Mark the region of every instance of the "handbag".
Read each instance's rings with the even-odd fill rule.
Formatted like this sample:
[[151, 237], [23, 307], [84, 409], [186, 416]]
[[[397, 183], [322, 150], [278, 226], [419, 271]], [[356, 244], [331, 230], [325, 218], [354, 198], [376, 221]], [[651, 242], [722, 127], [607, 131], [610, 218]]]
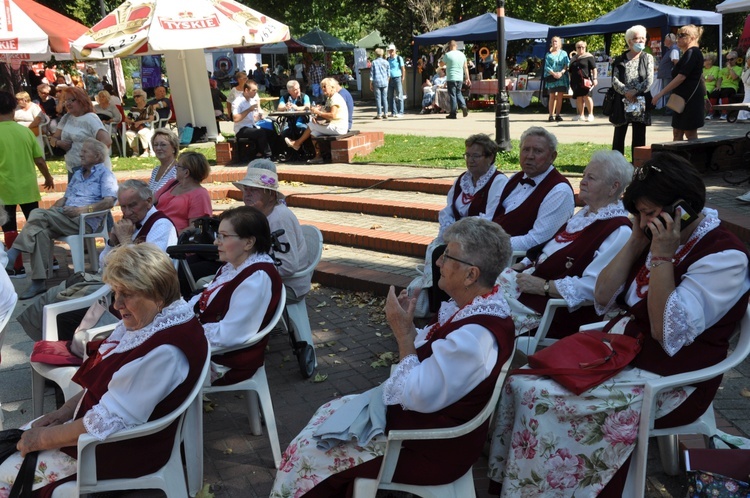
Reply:
[[547, 376], [577, 395], [597, 386], [614, 376], [627, 366], [641, 350], [643, 337], [633, 337], [620, 334], [609, 334], [599, 331], [585, 331], [576, 333], [561, 339], [551, 345], [528, 357], [528, 363], [531, 368], [514, 370], [510, 374], [537, 375]]
[[593, 87], [593, 82], [590, 78], [586, 77], [585, 76], [582, 70], [579, 66], [578, 70], [582, 83], [582, 84], [585, 88], [589, 89]]
[[32, 495], [32, 490], [36, 471], [36, 467], [39, 451], [35, 451], [27, 454], [24, 458], [12, 487], [8, 495], [8, 498], [30, 498]]
[[[669, 98], [665, 106], [677, 113], [680, 114], [684, 111], [687, 101], [679, 95], [672, 93]], [[696, 87], [687, 100], [691, 100], [700, 85], [700, 80], [696, 86]]]
[[4, 462], [8, 457], [17, 451], [17, 444], [23, 433], [23, 431], [19, 429], [8, 429], [0, 431], [0, 463]]
[[[689, 449], [685, 451], [685, 461], [688, 481], [687, 498], [747, 498], [750, 494], [750, 488], [748, 470], [750, 463], [750, 451], [741, 449], [723, 439], [713, 435], [709, 442], [710, 449]], [[731, 449], [715, 449], [714, 439], [719, 439]]]
[[602, 111], [603, 115], [607, 116], [611, 116], [613, 112], [616, 95], [615, 89], [611, 87], [607, 89], [602, 105]]

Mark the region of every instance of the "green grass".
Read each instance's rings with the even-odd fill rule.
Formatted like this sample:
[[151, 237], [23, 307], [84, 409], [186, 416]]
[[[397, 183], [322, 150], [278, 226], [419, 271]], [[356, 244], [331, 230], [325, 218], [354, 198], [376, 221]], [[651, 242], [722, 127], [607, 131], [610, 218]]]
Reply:
[[[386, 134], [385, 139], [385, 145], [377, 149], [365, 157], [356, 157], [353, 162], [360, 163], [372, 163], [405, 164], [436, 168], [454, 169], [466, 167], [463, 157], [465, 151], [464, 138], [432, 137], [425, 137], [413, 135], [396, 135]], [[582, 173], [592, 154], [598, 150], [610, 150], [610, 146], [602, 144], [582, 143], [558, 144], [558, 157], [554, 164], [561, 172]], [[497, 161], [499, 169], [506, 170], [520, 170], [518, 150], [520, 143], [516, 140], [512, 140], [512, 151], [500, 153]]]

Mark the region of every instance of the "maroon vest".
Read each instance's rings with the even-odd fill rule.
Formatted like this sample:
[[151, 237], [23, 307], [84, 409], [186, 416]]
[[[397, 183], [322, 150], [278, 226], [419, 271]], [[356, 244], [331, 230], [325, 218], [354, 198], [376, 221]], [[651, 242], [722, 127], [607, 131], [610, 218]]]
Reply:
[[[491, 374], [468, 394], [461, 399], [447, 407], [434, 413], [422, 413], [402, 409], [400, 405], [391, 405], [387, 407], [387, 419], [386, 430], [443, 428], [458, 426], [470, 420], [483, 409], [491, 395], [502, 366], [512, 353], [514, 346], [514, 326], [510, 317], [502, 318], [484, 315], [478, 315], [451, 323], [436, 332], [431, 339], [417, 350], [418, 360], [423, 361], [432, 355], [432, 346], [435, 341], [445, 338], [448, 334], [466, 324], [478, 324], [488, 329], [494, 336], [498, 345], [498, 358]], [[398, 482], [416, 482], [439, 483], [452, 482], [466, 472], [478, 459], [487, 436], [489, 420], [468, 434], [454, 439], [416, 442], [412, 441], [404, 442], [398, 464], [397, 473], [401, 470], [409, 473], [408, 480], [404, 481], [399, 478]]]
[[[696, 370], [716, 364], [726, 357], [730, 340], [737, 324], [742, 318], [748, 305], [748, 294], [744, 294], [719, 321], [699, 335], [692, 344], [683, 347], [673, 356], [667, 355], [660, 344], [651, 336], [646, 296], [629, 309], [634, 318], [626, 327], [625, 333], [632, 336], [642, 333], [644, 337], [644, 343], [641, 351], [631, 365], [662, 375], [669, 375]], [[744, 244], [733, 234], [720, 225], [708, 233], [697, 243], [683, 260], [674, 268], [675, 286], [679, 284], [691, 264], [708, 255], [730, 249], [737, 250], [747, 254]], [[722, 375], [695, 385], [696, 391], [672, 414], [666, 415], [674, 418], [675, 423], [689, 423], [702, 414], [711, 402], [721, 382]], [[645, 263], [648, 249], [638, 259], [632, 269], [625, 290], [634, 281], [637, 273]], [[616, 317], [609, 323], [607, 328], [611, 327], [620, 317]]]
[[[627, 217], [619, 217], [596, 221], [584, 229], [574, 241], [552, 254], [543, 262], [536, 266], [533, 275], [546, 280], [557, 280], [566, 277], [580, 277], [594, 258], [594, 254], [610, 234], [618, 228], [625, 225], [633, 226]], [[576, 332], [581, 325], [594, 322], [600, 320], [592, 305], [581, 307], [572, 313], [567, 309], [558, 309], [552, 323], [547, 336], [551, 338], [561, 338]], [[520, 302], [539, 313], [543, 313], [550, 298], [540, 295], [523, 293], [519, 298]], [[564, 226], [557, 233], [564, 231]], [[565, 267], [570, 262], [570, 268]]]
[[137, 244], [145, 242], [149, 233], [155, 222], [161, 219], [165, 219], [169, 221], [174, 226], [170, 218], [162, 212], [158, 210], [148, 218], [141, 228], [138, 235], [133, 241]]
[[[202, 324], [220, 322], [228, 311], [232, 294], [241, 283], [257, 271], [263, 271], [271, 278], [272, 297], [261, 324], [261, 329], [269, 323], [277, 308], [280, 299], [282, 282], [277, 270], [272, 263], [255, 263], [242, 270], [235, 278], [228, 282], [220, 288], [205, 310], [197, 316]], [[215, 385], [224, 385], [233, 384], [251, 378], [264, 361], [264, 352], [269, 338], [267, 335], [263, 340], [247, 348], [220, 355], [213, 355], [212, 361], [232, 369], [222, 377], [214, 382]], [[219, 270], [220, 274], [224, 267]], [[196, 303], [196, 314], [198, 310]]]
[[[469, 209], [467, 215], [471, 217], [476, 216], [480, 214], [485, 213], [487, 205], [489, 191], [498, 175], [501, 174], [497, 169], [494, 174], [489, 179], [485, 185], [479, 190], [475, 194], [473, 199], [469, 205]], [[452, 198], [451, 206], [454, 218], [456, 221], [461, 219], [462, 217], [455, 205], [458, 198], [462, 191], [460, 184], [463, 177], [469, 173], [465, 172], [460, 175], [455, 184], [453, 199]]]
[[[163, 345], [173, 345], [180, 349], [187, 358], [189, 365], [189, 372], [187, 378], [159, 403], [155, 407], [148, 421], [165, 416], [178, 407], [187, 397], [197, 382], [208, 352], [207, 342], [199, 322], [194, 318], [185, 323], [160, 331], [132, 350], [113, 355], [102, 361], [96, 361], [100, 354], [88, 358], [74, 376], [72, 380], [87, 389], [76, 418], [82, 418], [85, 413], [95, 406], [108, 390], [108, 386], [114, 374], [123, 366], [144, 356], [157, 347]], [[98, 475], [99, 479], [126, 478], [133, 478], [156, 471], [166, 463], [170, 456], [177, 425], [177, 421], [155, 434], [134, 439], [103, 445], [96, 450]], [[77, 447], [66, 447], [61, 450], [73, 457], [77, 456]]]
[[572, 189], [567, 179], [554, 168], [536, 187], [529, 197], [520, 205], [510, 212], [506, 213], [503, 203], [514, 189], [519, 185], [524, 173], [520, 172], [514, 175], [506, 184], [503, 190], [498, 207], [493, 216], [492, 220], [500, 225], [511, 236], [519, 236], [528, 233], [533, 227], [538, 215], [539, 207], [549, 192], [558, 184], [565, 183]]

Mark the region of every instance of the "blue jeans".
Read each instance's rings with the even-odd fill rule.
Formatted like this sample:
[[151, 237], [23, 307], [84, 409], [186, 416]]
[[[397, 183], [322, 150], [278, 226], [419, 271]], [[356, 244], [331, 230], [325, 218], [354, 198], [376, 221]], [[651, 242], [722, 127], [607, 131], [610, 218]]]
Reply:
[[403, 114], [403, 106], [401, 77], [391, 77], [388, 86], [388, 99], [389, 105], [394, 115], [399, 115]]
[[377, 86], [373, 85], [373, 89], [375, 98], [376, 106], [376, 111], [378, 115], [386, 116], [388, 112], [388, 105], [387, 94], [388, 86]]
[[462, 81], [447, 81], [447, 89], [450, 101], [450, 115], [455, 116], [457, 112], [459, 105], [462, 109], [466, 107], [466, 103], [462, 94], [461, 90], [463, 83]]

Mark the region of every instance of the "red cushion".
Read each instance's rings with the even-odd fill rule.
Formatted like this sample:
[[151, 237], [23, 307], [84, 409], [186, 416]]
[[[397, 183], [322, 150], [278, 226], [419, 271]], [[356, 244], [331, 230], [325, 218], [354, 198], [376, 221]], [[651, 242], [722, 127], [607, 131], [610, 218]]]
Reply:
[[70, 341], [39, 341], [35, 343], [30, 359], [33, 362], [43, 363], [51, 365], [70, 366], [81, 366], [83, 359], [75, 355], [70, 351], [69, 347]]

